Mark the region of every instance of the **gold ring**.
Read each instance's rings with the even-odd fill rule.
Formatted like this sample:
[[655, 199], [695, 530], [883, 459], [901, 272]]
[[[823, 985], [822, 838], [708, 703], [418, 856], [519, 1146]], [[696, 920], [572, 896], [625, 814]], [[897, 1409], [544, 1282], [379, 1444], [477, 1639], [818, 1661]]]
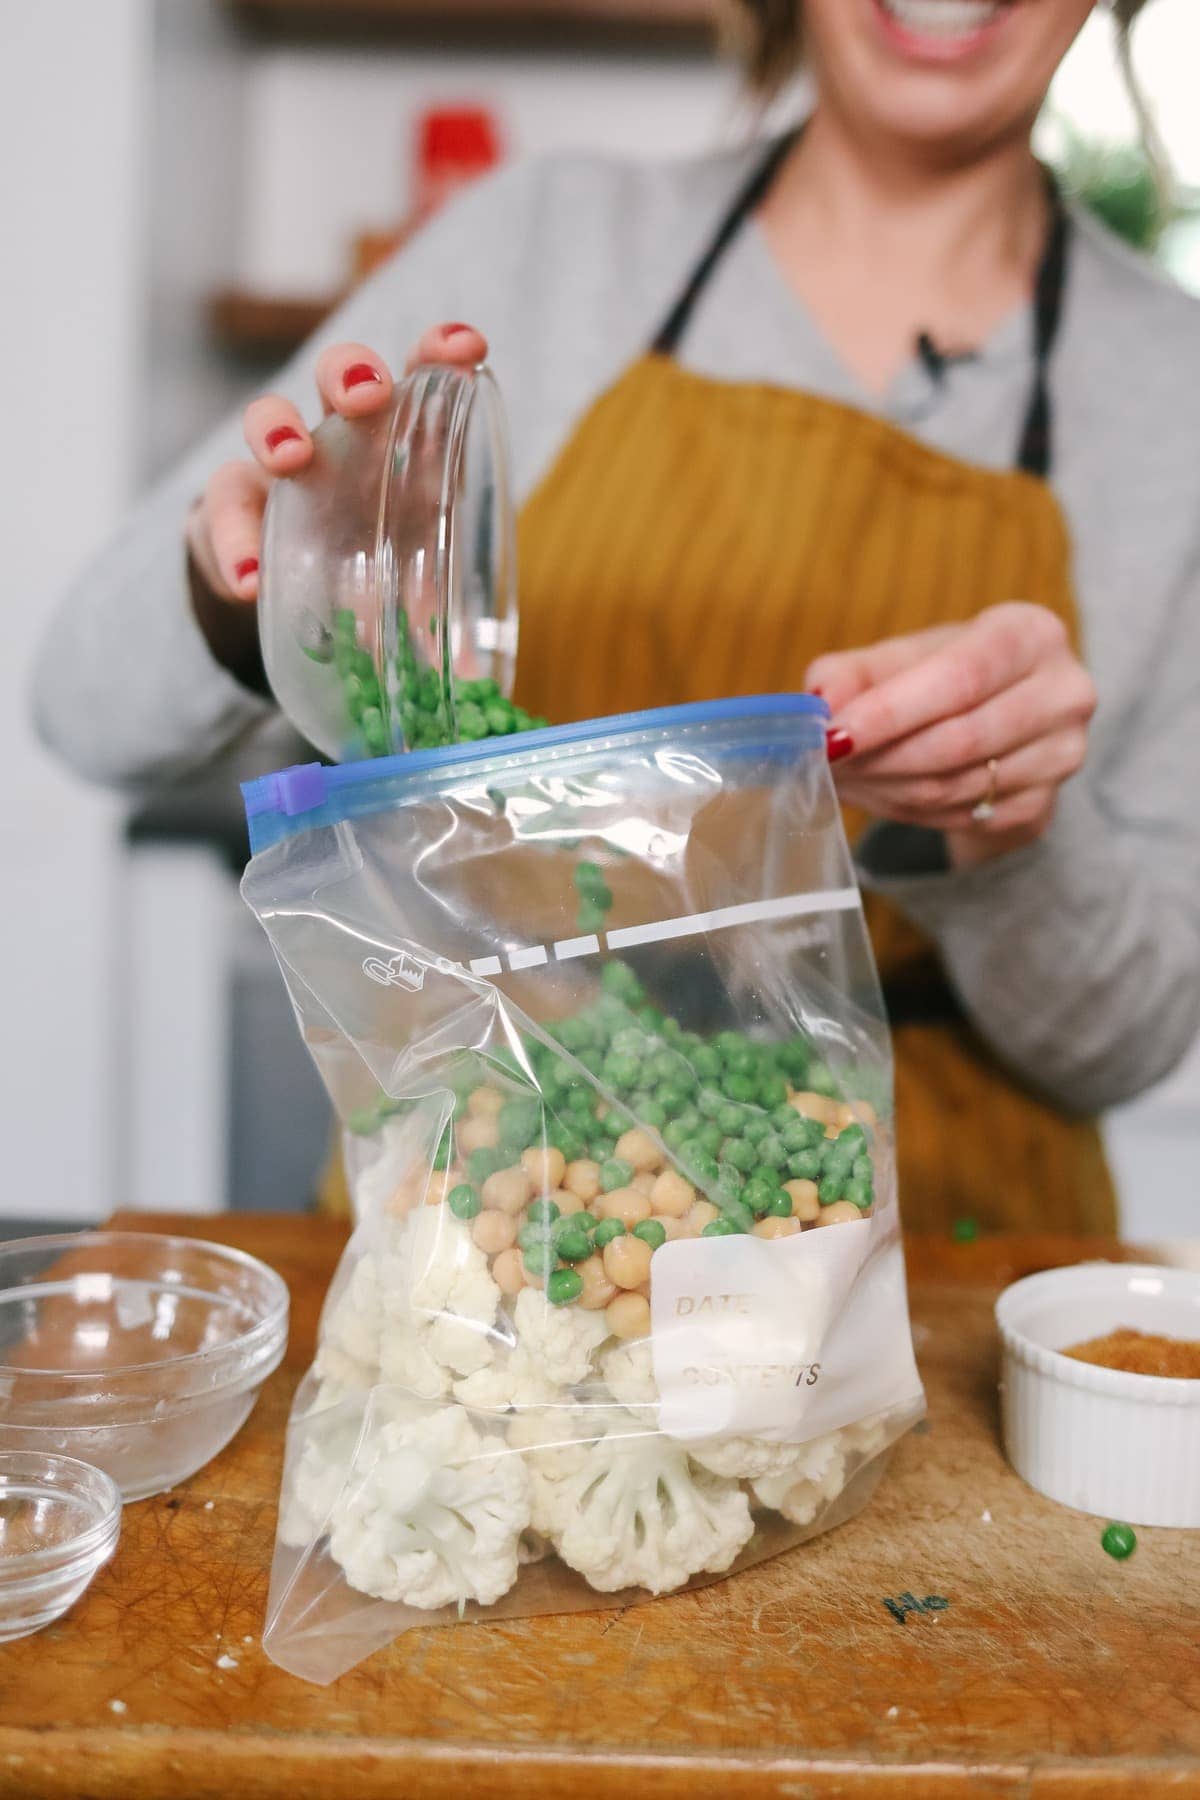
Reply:
[[977, 823], [987, 823], [994, 817], [997, 792], [998, 762], [994, 757], [987, 761], [988, 785], [985, 795], [972, 809], [971, 818]]

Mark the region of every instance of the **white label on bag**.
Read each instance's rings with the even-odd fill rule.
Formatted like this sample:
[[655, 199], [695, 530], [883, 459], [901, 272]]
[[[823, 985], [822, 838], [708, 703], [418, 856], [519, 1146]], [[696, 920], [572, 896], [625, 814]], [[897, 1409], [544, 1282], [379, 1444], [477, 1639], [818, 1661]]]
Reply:
[[747, 1235], [667, 1242], [655, 1253], [651, 1287], [653, 1367], [661, 1399], [661, 1426], [681, 1439], [734, 1433], [796, 1443], [921, 1396], [908, 1319], [903, 1259], [898, 1231], [881, 1236], [875, 1221], [864, 1219], [770, 1241]]

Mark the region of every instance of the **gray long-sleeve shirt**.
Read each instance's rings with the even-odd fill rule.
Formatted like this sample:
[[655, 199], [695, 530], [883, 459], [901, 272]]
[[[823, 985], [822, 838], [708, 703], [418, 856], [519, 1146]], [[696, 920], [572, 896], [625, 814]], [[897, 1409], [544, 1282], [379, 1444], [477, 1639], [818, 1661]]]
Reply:
[[[1070, 524], [1087, 653], [1101, 696], [1087, 769], [1064, 791], [1053, 827], [1040, 843], [971, 872], [895, 875], [885, 831], [869, 834], [860, 852], [864, 881], [889, 894], [938, 944], [949, 976], [980, 1032], [1006, 1062], [1066, 1108], [1090, 1112], [1133, 1095], [1174, 1066], [1200, 1026], [1200, 308], [1085, 217], [1078, 217], [1051, 387], [1054, 407], [1054, 486]], [[466, 318], [485, 330], [510, 416], [518, 501], [530, 491], [583, 411], [645, 345], [761, 146], [697, 162], [651, 167], [580, 157], [518, 167], [478, 185], [352, 297], [272, 384], [313, 413], [312, 362], [321, 343], [364, 340], [397, 366], [423, 329], [439, 319]], [[217, 463], [245, 452], [233, 417], [144, 498], [111, 544], [82, 572], [49, 624], [35, 679], [35, 711], [42, 737], [86, 777], [134, 785], [191, 771], [255, 726], [271, 709], [215, 664], [189, 609], [183, 547], [184, 514]], [[738, 236], [704, 293], [680, 354], [686, 364], [710, 376], [792, 385], [880, 412], [948, 454], [999, 467], [1012, 462], [1032, 373], [1031, 311], [1010, 318], [970, 362], [953, 365], [939, 382], [915, 359], [881, 401], [864, 394], [788, 288], [753, 221]]]

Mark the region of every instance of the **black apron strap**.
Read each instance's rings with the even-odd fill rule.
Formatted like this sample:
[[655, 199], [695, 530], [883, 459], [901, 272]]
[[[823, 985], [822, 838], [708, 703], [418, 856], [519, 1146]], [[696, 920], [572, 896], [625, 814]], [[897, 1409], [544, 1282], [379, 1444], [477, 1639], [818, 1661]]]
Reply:
[[1054, 178], [1046, 172], [1051, 214], [1050, 227], [1036, 279], [1034, 295], [1034, 380], [1019, 444], [1016, 467], [1043, 480], [1050, 474], [1052, 455], [1052, 416], [1048, 382], [1049, 364], [1060, 326], [1070, 238], [1070, 221]]
[[753, 212], [767, 192], [781, 164], [801, 133], [797, 128], [772, 145], [766, 157], [734, 199], [680, 294], [652, 340], [652, 350], [669, 357], [675, 353], [697, 302], [716, 265], [749, 214]]

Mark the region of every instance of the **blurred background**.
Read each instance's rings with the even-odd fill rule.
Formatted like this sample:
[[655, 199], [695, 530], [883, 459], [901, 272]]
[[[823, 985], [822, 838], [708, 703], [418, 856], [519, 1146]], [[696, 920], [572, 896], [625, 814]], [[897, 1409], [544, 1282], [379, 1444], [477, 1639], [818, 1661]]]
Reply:
[[[0, 541], [7, 592], [0, 723], [9, 787], [3, 822], [5, 1058], [0, 1110], [5, 1146], [0, 1225], [101, 1219], [118, 1207], [214, 1212], [229, 1208], [293, 1210], [309, 1202], [329, 1144], [329, 1117], [266, 946], [236, 893], [244, 847], [236, 779], [290, 759], [291, 743], [277, 731], [188, 788], [143, 806], [76, 785], [35, 746], [27, 721], [27, 665], [51, 600], [140, 490], [207, 426], [258, 387], [344, 291], [448, 195], [497, 161], [575, 146], [649, 158], [692, 153], [751, 134], [759, 124], [715, 47], [710, 0], [109, 0], [42, 0], [0, 8], [0, 60], [9, 75], [0, 122], [5, 269], [0, 288], [7, 422], [0, 441]], [[1060, 76], [1042, 127], [1046, 155], [1117, 230], [1200, 291], [1200, 110], [1194, 101], [1200, 22], [1196, 0], [1156, 0], [1136, 32], [1137, 62], [1179, 183], [1174, 217], [1158, 219], [1104, 18], [1094, 17]], [[1193, 1191], [1200, 1137], [1200, 1058], [1108, 1125], [1129, 1237], [1195, 1233]], [[789, 118], [804, 102], [793, 92], [776, 109]]]

